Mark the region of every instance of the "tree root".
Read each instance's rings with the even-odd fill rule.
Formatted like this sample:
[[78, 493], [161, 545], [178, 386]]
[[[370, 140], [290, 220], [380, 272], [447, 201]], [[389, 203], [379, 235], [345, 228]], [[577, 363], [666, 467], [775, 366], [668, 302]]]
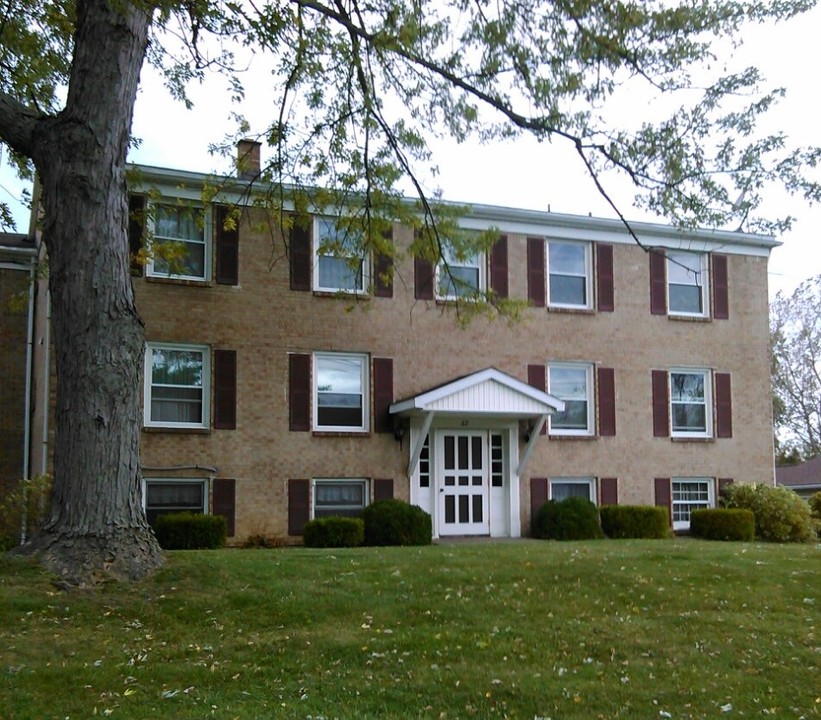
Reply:
[[57, 576], [55, 582], [63, 589], [92, 587], [107, 581], [135, 581], [146, 577], [164, 564], [164, 556], [151, 530], [147, 528], [119, 528], [105, 535], [93, 534], [71, 534], [63, 532], [45, 531], [35, 536], [25, 545], [11, 552], [16, 555], [34, 556], [43, 567]]

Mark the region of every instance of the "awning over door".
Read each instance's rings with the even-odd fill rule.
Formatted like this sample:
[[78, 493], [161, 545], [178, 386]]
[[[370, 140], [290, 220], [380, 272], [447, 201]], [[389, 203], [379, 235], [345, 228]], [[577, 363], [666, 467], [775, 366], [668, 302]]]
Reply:
[[499, 419], [532, 420], [533, 426], [526, 449], [519, 464], [519, 474], [524, 469], [540, 431], [551, 413], [565, 409], [565, 402], [494, 368], [488, 368], [426, 391], [413, 397], [393, 403], [390, 408], [390, 414], [400, 417], [416, 417], [422, 420], [420, 432], [415, 445], [411, 450], [408, 472], [410, 476], [414, 471], [426, 436], [434, 416], [467, 416]]

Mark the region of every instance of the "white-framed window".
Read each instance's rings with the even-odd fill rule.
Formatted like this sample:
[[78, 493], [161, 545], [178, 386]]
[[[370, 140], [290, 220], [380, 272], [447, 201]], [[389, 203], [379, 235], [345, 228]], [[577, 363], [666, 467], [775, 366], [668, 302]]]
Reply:
[[551, 435], [592, 435], [594, 431], [593, 364], [571, 363], [548, 363], [548, 392], [565, 401], [565, 410], [549, 415], [549, 431]]
[[666, 251], [667, 273], [668, 314], [698, 317], [706, 317], [709, 313], [709, 292], [708, 255], [701, 253]]
[[144, 373], [144, 411], [145, 425], [149, 427], [201, 428], [209, 426], [210, 416], [209, 400], [210, 394], [210, 351], [208, 347], [202, 346], [151, 343], [146, 346]]
[[315, 217], [313, 222], [314, 244], [314, 290], [327, 292], [364, 293], [368, 284], [368, 264], [362, 254], [361, 237], [340, 224], [336, 219], [325, 217]]
[[550, 494], [550, 499], [558, 502], [570, 497], [581, 497], [597, 504], [595, 485], [595, 478], [591, 477], [556, 477], [554, 478], [549, 478]]
[[332, 516], [353, 517], [360, 515], [368, 503], [368, 479], [314, 479], [312, 485], [312, 519]]
[[670, 395], [670, 410], [672, 437], [712, 437], [712, 412], [711, 371], [702, 369], [683, 369], [671, 369], [669, 373]]
[[167, 246], [171, 259], [160, 257], [155, 248], [150, 254], [146, 269], [147, 276], [192, 280], [209, 280], [211, 273], [211, 230], [209, 213], [204, 213], [201, 207], [183, 204], [159, 203], [154, 204], [150, 214], [152, 243], [156, 246], [161, 245]]
[[198, 514], [208, 513], [208, 500], [207, 481], [203, 479], [174, 479], [144, 478], [143, 502], [148, 522], [152, 527], [159, 516], [172, 513], [187, 512]]
[[714, 507], [714, 479], [701, 477], [681, 478], [672, 478], [672, 504], [673, 526], [675, 530], [689, 529], [690, 525], [691, 512], [696, 509], [709, 508]]
[[486, 290], [486, 259], [484, 253], [478, 252], [468, 255], [463, 255], [453, 250], [449, 245], [445, 244], [443, 248], [443, 257], [436, 269], [436, 297], [441, 300], [456, 300], [462, 298], [474, 298]]
[[367, 355], [342, 353], [315, 353], [313, 365], [313, 414], [315, 430], [364, 432], [369, 429], [368, 415], [369, 399], [368, 377], [369, 359]]
[[548, 305], [552, 307], [579, 308], [592, 308], [592, 256], [591, 243], [548, 240], [547, 265], [547, 293]]

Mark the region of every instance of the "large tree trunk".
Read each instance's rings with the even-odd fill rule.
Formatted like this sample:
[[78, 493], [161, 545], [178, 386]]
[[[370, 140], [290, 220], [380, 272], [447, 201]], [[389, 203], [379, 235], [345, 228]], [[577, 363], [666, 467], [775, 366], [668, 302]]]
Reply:
[[150, 16], [128, 4], [93, 0], [79, 0], [75, 48], [66, 108], [57, 116], [39, 121], [33, 133], [30, 151], [42, 181], [43, 212], [42, 231], [48, 254], [57, 379], [56, 433], [54, 459], [54, 485], [50, 516], [41, 534], [31, 542], [43, 563], [70, 584], [86, 584], [108, 576], [135, 580], [162, 564], [162, 554], [144, 517], [139, 457], [141, 368], [144, 349], [143, 327], [136, 310], [129, 269], [127, 230], [126, 154], [140, 70], [145, 55]]

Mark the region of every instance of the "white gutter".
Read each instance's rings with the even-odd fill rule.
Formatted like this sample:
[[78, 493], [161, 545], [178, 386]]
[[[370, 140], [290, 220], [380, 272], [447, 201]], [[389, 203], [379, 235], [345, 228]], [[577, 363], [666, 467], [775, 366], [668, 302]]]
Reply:
[[50, 366], [50, 337], [51, 305], [50, 290], [46, 289], [46, 318], [44, 332], [44, 352], [43, 385], [44, 390], [43, 397], [41, 457], [41, 468], [43, 473], [47, 472], [48, 467], [47, 463], [48, 459], [48, 431], [50, 404], [49, 400]]

